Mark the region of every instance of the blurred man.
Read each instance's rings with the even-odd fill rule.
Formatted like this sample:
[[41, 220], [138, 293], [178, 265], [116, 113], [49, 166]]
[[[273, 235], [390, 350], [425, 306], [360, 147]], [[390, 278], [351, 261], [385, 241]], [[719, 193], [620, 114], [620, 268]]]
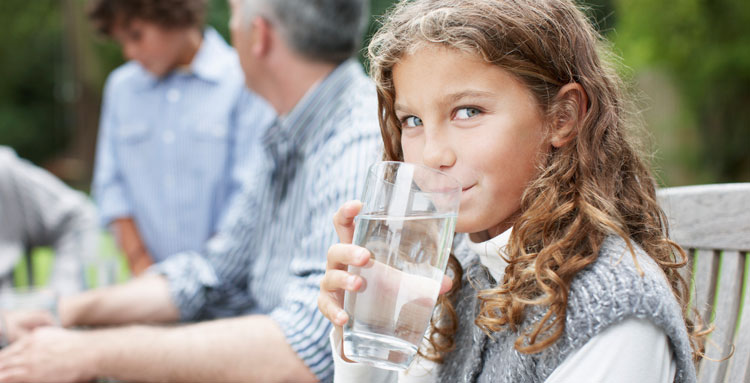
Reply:
[[13, 269], [23, 256], [36, 246], [51, 246], [55, 253], [55, 260], [48, 285], [58, 293], [67, 294], [78, 292], [83, 286], [83, 261], [94, 257], [98, 238], [95, 209], [85, 195], [70, 188], [54, 176], [26, 161], [18, 158], [11, 148], [0, 145], [0, 289], [12, 288], [13, 284]]
[[154, 262], [158, 262], [177, 252], [201, 250], [205, 241], [217, 232], [219, 222], [232, 198], [240, 189], [240, 174], [260, 131], [272, 123], [275, 114], [266, 103], [246, 90], [237, 55], [213, 28], [202, 29], [207, 0], [93, 0], [88, 15], [98, 30], [117, 41], [129, 62], [112, 72], [105, 87], [93, 187], [102, 225], [110, 227], [127, 257], [133, 274], [139, 274]]
[[136, 327], [85, 332], [43, 327], [0, 352], [0, 381], [65, 382], [107, 376], [128, 381], [212, 381], [307, 382], [332, 378], [332, 360], [327, 340], [330, 325], [317, 310], [317, 297], [328, 246], [337, 240], [330, 219], [341, 204], [360, 195], [368, 165], [378, 159], [380, 143], [374, 87], [352, 55], [356, 52], [366, 20], [367, 0], [232, 0], [232, 34], [249, 86], [271, 102], [281, 119], [263, 134], [263, 149], [252, 160], [254, 173], [221, 228], [201, 253], [181, 253], [152, 268], [154, 273], [117, 287], [87, 293], [59, 302], [59, 315], [63, 326], [186, 321], [242, 314], [246, 316], [172, 328]]

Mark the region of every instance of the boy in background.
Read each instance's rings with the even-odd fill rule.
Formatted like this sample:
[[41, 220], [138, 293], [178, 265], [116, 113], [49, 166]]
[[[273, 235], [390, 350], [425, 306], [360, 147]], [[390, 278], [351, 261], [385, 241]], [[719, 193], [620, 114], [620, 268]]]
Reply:
[[213, 28], [203, 28], [206, 0], [93, 0], [88, 16], [99, 31], [115, 40], [129, 61], [111, 73], [105, 87], [94, 175], [93, 192], [100, 211], [100, 221], [113, 231], [119, 245], [126, 255], [133, 273], [137, 275], [151, 265], [179, 252], [200, 250], [208, 238], [213, 235], [232, 197], [239, 189], [243, 161], [257, 143], [259, 133], [272, 123], [275, 114], [265, 102], [245, 88], [241, 69], [236, 53]]

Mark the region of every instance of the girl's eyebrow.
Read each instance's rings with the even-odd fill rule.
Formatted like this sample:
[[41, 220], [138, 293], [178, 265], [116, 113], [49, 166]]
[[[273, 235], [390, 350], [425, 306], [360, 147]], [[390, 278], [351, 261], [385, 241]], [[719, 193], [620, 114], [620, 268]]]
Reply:
[[[487, 98], [492, 97], [495, 95], [491, 92], [475, 90], [466, 90], [446, 95], [441, 103], [447, 105], [453, 104], [465, 98]], [[394, 103], [394, 112], [410, 113], [409, 108], [403, 105], [398, 103]]]
[[467, 91], [462, 91], [454, 93], [449, 94], [445, 96], [445, 104], [451, 104], [461, 100], [465, 98], [483, 98], [492, 97], [494, 93], [484, 91], [474, 90], [465, 90]]
[[398, 103], [394, 103], [394, 112], [400, 112], [409, 113], [409, 111], [408, 107], [405, 106]]

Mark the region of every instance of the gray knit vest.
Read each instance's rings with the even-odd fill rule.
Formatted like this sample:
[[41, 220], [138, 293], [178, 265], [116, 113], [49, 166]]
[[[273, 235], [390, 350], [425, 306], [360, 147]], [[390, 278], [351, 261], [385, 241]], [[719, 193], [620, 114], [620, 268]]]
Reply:
[[[646, 319], [662, 328], [668, 336], [677, 368], [675, 382], [696, 382], [696, 377], [689, 340], [680, 309], [661, 270], [639, 247], [635, 247], [639, 264], [645, 275], [641, 277], [623, 240], [610, 235], [604, 242], [597, 260], [579, 273], [571, 284], [564, 333], [555, 344], [536, 354], [522, 354], [515, 350], [514, 343], [519, 334], [506, 331], [494, 333], [492, 339], [474, 324], [478, 311], [477, 291], [496, 285], [487, 269], [479, 263], [478, 257], [461, 242], [467, 239], [458, 237], [455, 252], [464, 270], [462, 285], [455, 304], [459, 319], [459, 328], [455, 335], [456, 349], [447, 356], [439, 371], [440, 382], [510, 382], [543, 382], [565, 358], [608, 327], [631, 317]], [[543, 310], [536, 308], [528, 310], [524, 324], [535, 322], [544, 315]]]

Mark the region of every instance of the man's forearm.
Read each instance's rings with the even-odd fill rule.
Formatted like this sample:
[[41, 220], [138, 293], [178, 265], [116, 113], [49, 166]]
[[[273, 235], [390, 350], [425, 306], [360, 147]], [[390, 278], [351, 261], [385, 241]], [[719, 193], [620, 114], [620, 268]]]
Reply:
[[165, 328], [141, 326], [118, 329], [94, 331], [85, 335], [88, 344], [95, 345], [98, 350], [95, 364], [97, 375], [127, 381], [152, 382], [232, 382], [243, 381], [274, 382], [313, 382], [318, 380], [291, 348], [278, 325], [269, 316], [248, 316], [237, 318], [217, 320], [197, 324]]
[[177, 321], [179, 317], [179, 311], [171, 299], [167, 280], [163, 277], [158, 275], [148, 275], [130, 281], [124, 284], [92, 290], [73, 296], [61, 299], [58, 308], [61, 324], [66, 327], [77, 326], [97, 326], [118, 325], [149, 322], [150, 323], [168, 323]]

